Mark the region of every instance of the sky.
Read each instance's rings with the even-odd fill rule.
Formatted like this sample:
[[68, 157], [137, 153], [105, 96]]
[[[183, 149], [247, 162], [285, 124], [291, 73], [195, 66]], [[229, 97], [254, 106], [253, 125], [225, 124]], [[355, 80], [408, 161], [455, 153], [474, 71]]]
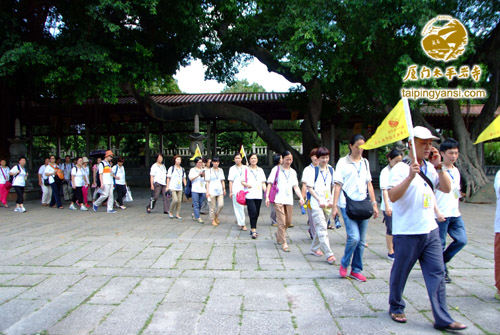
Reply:
[[[218, 93], [224, 88], [225, 84], [221, 84], [214, 80], [204, 81], [204, 67], [201, 60], [194, 60], [189, 66], [180, 68], [173, 77], [178, 81], [178, 85], [181, 91], [187, 93]], [[242, 68], [235, 78], [240, 79], [245, 79], [251, 84], [255, 82], [259, 84], [265, 88], [267, 92], [288, 92], [289, 88], [297, 86], [298, 84], [291, 83], [282, 76], [278, 74], [269, 72], [264, 64], [254, 58], [250, 64]]]

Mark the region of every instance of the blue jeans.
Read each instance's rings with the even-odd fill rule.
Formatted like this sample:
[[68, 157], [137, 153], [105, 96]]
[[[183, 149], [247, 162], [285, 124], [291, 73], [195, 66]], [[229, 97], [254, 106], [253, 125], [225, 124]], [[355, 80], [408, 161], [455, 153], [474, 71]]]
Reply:
[[[353, 220], [348, 217], [345, 208], [341, 208], [340, 207], [347, 233], [347, 238], [344, 255], [341, 260], [341, 264], [345, 269], [351, 264], [353, 274], [362, 272], [363, 268], [362, 260], [365, 247], [365, 241], [367, 228], [369, 219], [363, 220]], [[352, 263], [350, 262], [352, 257]]]
[[[441, 241], [443, 252], [443, 258], [445, 264], [451, 260], [467, 243], [467, 237], [463, 220], [460, 215], [459, 217], [447, 217], [445, 221], [441, 222], [437, 222], [439, 227], [439, 233]], [[449, 234], [453, 240], [445, 250], [447, 234]]]
[[203, 193], [192, 192], [193, 206], [195, 219], [199, 219], [200, 217], [200, 210], [202, 206], [203, 202], [203, 198], [207, 196], [205, 195], [207, 194]]

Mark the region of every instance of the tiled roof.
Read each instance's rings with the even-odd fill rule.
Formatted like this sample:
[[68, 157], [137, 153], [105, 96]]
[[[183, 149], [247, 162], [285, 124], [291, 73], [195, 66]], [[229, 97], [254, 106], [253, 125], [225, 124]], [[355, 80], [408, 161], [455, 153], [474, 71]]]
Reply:
[[[165, 105], [179, 105], [199, 103], [247, 103], [270, 102], [277, 102], [286, 97], [288, 93], [261, 92], [263, 93], [224, 93], [202, 94], [165, 94], [151, 95], [151, 98], [157, 103]], [[118, 97], [118, 104], [135, 104], [136, 102], [135, 98], [130, 96]], [[87, 103], [91, 104], [95, 103], [99, 103], [99, 99], [88, 99]]]

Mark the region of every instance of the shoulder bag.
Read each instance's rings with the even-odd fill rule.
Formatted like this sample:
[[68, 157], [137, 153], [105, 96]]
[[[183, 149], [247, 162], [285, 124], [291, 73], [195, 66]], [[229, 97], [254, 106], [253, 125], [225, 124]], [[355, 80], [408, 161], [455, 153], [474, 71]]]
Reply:
[[[240, 190], [237, 194], [236, 197], [236, 201], [241, 205], [246, 206], [246, 194], [250, 192], [244, 190]], [[247, 183], [247, 169], [245, 169], [245, 183]]]
[[277, 170], [277, 171], [275, 175], [275, 178], [271, 187], [269, 194], [269, 201], [272, 203], [276, 202], [275, 201], [276, 195], [279, 191], [277, 184], [278, 184], [278, 177], [280, 169], [278, 165]]
[[[369, 196], [368, 191], [364, 200], [358, 201], [349, 198], [345, 191], [343, 191], [346, 201], [346, 213], [349, 218], [353, 220], [365, 220], [370, 218], [373, 214], [373, 206], [371, 203]], [[365, 166], [367, 166], [365, 160]]]

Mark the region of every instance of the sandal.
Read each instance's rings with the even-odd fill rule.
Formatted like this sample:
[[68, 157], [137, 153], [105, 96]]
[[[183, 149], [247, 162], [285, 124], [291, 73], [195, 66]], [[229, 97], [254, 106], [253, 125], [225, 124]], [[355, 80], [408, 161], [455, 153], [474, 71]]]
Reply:
[[310, 253], [315, 256], [320, 257], [324, 255], [322, 251], [321, 250], [317, 250], [315, 251], [311, 250]]
[[151, 213], [151, 209], [152, 208], [148, 207], [147, 206], [146, 211], [149, 215]]
[[282, 249], [284, 252], [290, 252], [290, 249], [287, 244], [283, 244]]
[[333, 225], [329, 225], [328, 224], [327, 229], [332, 229], [333, 231], [334, 227]]
[[247, 231], [248, 229], [247, 230], [246, 226], [242, 226], [241, 229], [243, 231]]
[[407, 321], [406, 317], [404, 313], [393, 313], [389, 312], [390, 315], [392, 320], [399, 323], [406, 323]]
[[438, 330], [443, 330], [458, 331], [463, 330], [467, 328], [467, 326], [461, 323], [455, 321], [449, 325], [445, 326], [442, 326], [434, 325], [434, 328]]
[[257, 232], [252, 232], [251, 235], [252, 239], [256, 239], [258, 235]]
[[331, 264], [335, 263], [336, 259], [334, 256], [335, 255], [332, 255], [327, 258], [327, 263]]
[[277, 244], [280, 245], [282, 244], [279, 242], [278, 241], [277, 233], [275, 233], [276, 241]]

